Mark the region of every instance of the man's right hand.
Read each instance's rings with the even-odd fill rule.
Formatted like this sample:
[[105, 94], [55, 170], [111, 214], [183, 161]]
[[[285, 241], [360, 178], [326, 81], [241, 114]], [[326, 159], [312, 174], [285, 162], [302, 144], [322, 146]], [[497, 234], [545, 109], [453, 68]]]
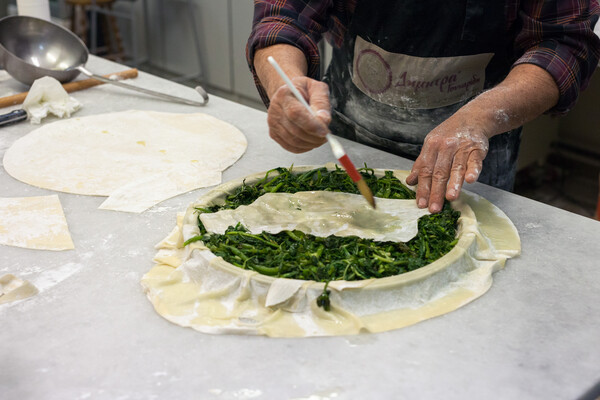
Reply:
[[269, 136], [287, 150], [294, 153], [302, 153], [320, 146], [326, 142], [325, 136], [328, 132], [328, 126], [331, 120], [328, 86], [322, 82], [305, 77], [296, 77], [291, 80], [315, 112], [318, 118], [313, 117], [297, 99], [286, 85], [280, 86], [271, 97], [268, 113]]

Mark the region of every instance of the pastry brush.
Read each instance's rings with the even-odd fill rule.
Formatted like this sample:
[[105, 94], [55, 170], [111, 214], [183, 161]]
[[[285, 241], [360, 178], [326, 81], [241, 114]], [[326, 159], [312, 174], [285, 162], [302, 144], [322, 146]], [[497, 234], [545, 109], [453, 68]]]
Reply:
[[[357, 186], [360, 192], [370, 205], [374, 208], [376, 207], [374, 197], [370, 189], [363, 178], [354, 165], [344, 150], [340, 142], [328, 131], [326, 138], [331, 147], [333, 154], [336, 157], [352, 180]], [[317, 115], [309, 105], [290, 79], [281, 68], [272, 56], [268, 56], [268, 61], [275, 69], [284, 81], [294, 95], [306, 109], [310, 112], [313, 117], [317, 118]]]

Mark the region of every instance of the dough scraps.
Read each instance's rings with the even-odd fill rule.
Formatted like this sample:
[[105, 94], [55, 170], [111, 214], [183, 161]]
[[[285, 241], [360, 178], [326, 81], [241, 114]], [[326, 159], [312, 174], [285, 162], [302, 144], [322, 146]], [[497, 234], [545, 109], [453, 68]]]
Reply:
[[[458, 242], [449, 253], [427, 266], [403, 274], [385, 278], [354, 281], [331, 281], [328, 287], [331, 291], [331, 311], [326, 311], [316, 305], [316, 299], [323, 291], [325, 283], [270, 277], [236, 267], [210, 252], [202, 242], [194, 242], [182, 248], [185, 241], [199, 234], [196, 208], [205, 208], [221, 202], [225, 196], [241, 185], [243, 180], [237, 180], [219, 186], [191, 205], [183, 218], [179, 218], [177, 227], [159, 244], [154, 266], [142, 279], [142, 285], [157, 312], [171, 322], [207, 333], [224, 333], [262, 335], [274, 337], [299, 337], [358, 334], [364, 332], [378, 332], [401, 328], [455, 310], [484, 294], [491, 286], [493, 273], [504, 266], [506, 259], [520, 255], [520, 240], [515, 227], [505, 214], [486, 200], [474, 194], [462, 193], [460, 198], [451, 205], [460, 212]], [[248, 185], [265, 177], [263, 172], [245, 178]], [[395, 175], [404, 182], [409, 171], [395, 171]], [[301, 173], [316, 167], [294, 167], [295, 172]]]
[[0, 278], [0, 304], [12, 302], [30, 297], [38, 293], [37, 288], [29, 282], [21, 279], [11, 274], [6, 274]]
[[57, 195], [14, 198], [0, 198], [0, 244], [32, 249], [51, 250], [56, 251], [74, 249], [74, 247], [60, 201]]
[[69, 95], [57, 79], [47, 76], [45, 76], [34, 81], [23, 103], [23, 107], [27, 112], [29, 120], [33, 124], [38, 124], [50, 113], [60, 118], [68, 118], [76, 111], [80, 108], [81, 104], [74, 98]]
[[16, 141], [4, 156], [4, 167], [11, 176], [30, 185], [63, 192], [87, 195], [110, 196], [99, 208], [131, 212], [141, 212], [161, 201], [195, 189], [215, 185], [221, 183], [221, 172], [239, 159], [246, 150], [247, 142], [243, 133], [230, 124], [205, 114], [179, 114], [132, 110], [120, 112], [90, 116], [55, 122], [39, 128]]

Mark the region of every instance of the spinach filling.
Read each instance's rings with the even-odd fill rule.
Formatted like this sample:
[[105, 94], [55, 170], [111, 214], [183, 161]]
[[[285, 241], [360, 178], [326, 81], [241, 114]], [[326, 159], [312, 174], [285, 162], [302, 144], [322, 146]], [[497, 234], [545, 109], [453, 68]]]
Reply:
[[[186, 241], [184, 245], [200, 240], [216, 255], [239, 268], [251, 270], [268, 276], [324, 282], [335, 280], [360, 280], [393, 276], [417, 269], [433, 262], [449, 252], [457, 242], [456, 233], [460, 212], [454, 211], [447, 201], [439, 214], [422, 216], [418, 223], [418, 234], [408, 242], [382, 242], [356, 237], [318, 237], [298, 231], [285, 231], [275, 234], [268, 233], [252, 234], [240, 224], [230, 226], [223, 235], [207, 232], [200, 219], [200, 214], [214, 212], [224, 209], [231, 209], [250, 204], [263, 194], [270, 192], [296, 193], [302, 191], [332, 191], [359, 194], [358, 189], [344, 170], [336, 166], [335, 170], [330, 171], [323, 167], [299, 174], [294, 174], [293, 169], [279, 168], [268, 171], [263, 179], [252, 185], [243, 184], [232, 194], [227, 196], [223, 205], [197, 209], [200, 234]], [[396, 199], [415, 199], [415, 193], [394, 176], [392, 171], [385, 171], [384, 176], [376, 177], [372, 169], [366, 167], [358, 170], [376, 197]], [[327, 310], [330, 306], [326, 283], [323, 294], [317, 299], [317, 304]]]

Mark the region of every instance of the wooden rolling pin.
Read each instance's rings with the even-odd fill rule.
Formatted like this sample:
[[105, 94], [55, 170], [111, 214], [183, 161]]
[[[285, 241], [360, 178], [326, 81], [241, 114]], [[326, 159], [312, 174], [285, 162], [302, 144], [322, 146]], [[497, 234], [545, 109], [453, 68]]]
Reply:
[[[71, 82], [62, 85], [66, 92], [72, 92], [103, 84], [104, 82], [91, 78], [83, 80]], [[26, 92], [0, 98], [0, 108], [7, 107], [23, 103], [28, 93]], [[138, 75], [138, 70], [134, 68], [128, 70], [104, 75], [104, 77], [111, 79], [116, 76], [118, 80], [136, 78]]]

